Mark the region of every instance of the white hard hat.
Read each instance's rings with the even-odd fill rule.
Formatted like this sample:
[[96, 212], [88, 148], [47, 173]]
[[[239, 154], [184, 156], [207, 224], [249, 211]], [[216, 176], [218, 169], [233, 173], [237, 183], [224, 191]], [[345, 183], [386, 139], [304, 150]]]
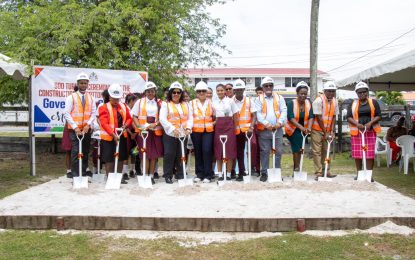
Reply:
[[309, 87], [308, 85], [305, 81], [301, 81], [297, 83], [296, 86], [296, 91], [298, 91], [298, 89], [302, 87], [306, 87], [308, 91]]
[[336, 84], [332, 81], [329, 81], [325, 83], [323, 87], [323, 90], [337, 90], [337, 88]]
[[270, 77], [267, 76], [263, 78], [261, 82], [261, 86], [263, 86], [265, 84], [274, 84], [274, 80]]
[[183, 90], [183, 89], [182, 85], [178, 82], [176, 82], [178, 81], [174, 82], [170, 85], [169, 90], [174, 89], [178, 89]]
[[152, 89], [153, 88], [157, 88], [157, 86], [152, 82], [150, 81], [146, 83], [145, 86], [145, 90]]
[[83, 72], [81, 72], [81, 73], [77, 75], [77, 81], [82, 80], [88, 80], [89, 82], [89, 78], [87, 74]]
[[110, 97], [115, 98], [117, 99], [122, 98], [123, 94], [123, 91], [120, 85], [118, 84], [112, 84], [108, 89], [108, 90]]
[[359, 90], [357, 89], [361, 89], [365, 88], [369, 90], [369, 86], [364, 82], [361, 81], [357, 83], [355, 87], [355, 91]]
[[195, 91], [200, 90], [205, 90], [207, 91], [208, 89], [208, 85], [203, 81], [199, 81], [196, 85], [195, 87]]
[[245, 82], [243, 80], [239, 79], [237, 79], [234, 83], [234, 88], [233, 86], [234, 91], [236, 89], [245, 89], [246, 85], [245, 87]]

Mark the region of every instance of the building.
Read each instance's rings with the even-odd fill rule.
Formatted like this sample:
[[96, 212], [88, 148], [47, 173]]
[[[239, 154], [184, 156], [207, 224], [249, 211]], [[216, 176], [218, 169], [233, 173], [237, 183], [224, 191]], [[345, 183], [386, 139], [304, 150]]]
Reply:
[[[308, 68], [208, 68], [206, 69], [187, 69], [184, 73], [189, 79], [188, 84], [191, 86], [195, 86], [200, 80], [204, 80], [211, 87], [215, 87], [217, 84], [231, 82], [237, 79], [242, 79], [246, 84], [248, 93], [253, 93], [258, 85], [259, 87], [263, 77], [268, 76], [274, 79], [274, 90], [285, 97], [295, 97], [295, 85], [301, 81], [306, 81], [309, 85], [309, 75], [310, 73]], [[328, 74], [322, 71], [318, 71], [317, 78], [317, 83], [319, 91], [322, 90], [323, 80], [328, 77]]]

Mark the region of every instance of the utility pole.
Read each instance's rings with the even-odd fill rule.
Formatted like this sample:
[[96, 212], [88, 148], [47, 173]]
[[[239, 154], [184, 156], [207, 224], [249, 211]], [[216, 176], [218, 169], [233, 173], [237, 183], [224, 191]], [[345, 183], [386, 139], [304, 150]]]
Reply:
[[310, 31], [310, 92], [311, 100], [314, 100], [317, 96], [318, 92], [317, 87], [317, 68], [318, 46], [318, 22], [319, 6], [320, 0], [312, 0], [311, 12]]

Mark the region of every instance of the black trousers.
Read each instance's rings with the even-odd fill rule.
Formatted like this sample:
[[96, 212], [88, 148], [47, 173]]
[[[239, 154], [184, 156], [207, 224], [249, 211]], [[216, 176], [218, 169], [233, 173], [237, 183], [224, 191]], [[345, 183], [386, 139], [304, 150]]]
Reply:
[[[172, 137], [164, 133], [163, 138], [164, 151], [163, 164], [163, 170], [165, 178], [172, 178], [175, 165], [177, 166], [176, 177], [178, 179], [183, 179], [184, 178], [181, 156], [182, 158], [181, 147], [181, 143], [178, 138]], [[186, 153], [187, 137], [184, 142], [184, 148]]]
[[194, 132], [191, 135], [194, 147], [195, 158], [195, 162], [196, 174], [198, 178], [203, 179], [207, 178], [212, 179], [212, 166], [213, 146], [213, 142], [214, 132], [207, 133], [209, 132], [198, 133]]
[[[79, 142], [77, 138], [74, 130], [70, 130], [69, 132], [69, 136], [71, 141], [72, 146], [71, 155], [71, 171], [73, 176], [79, 176], [79, 162], [78, 158], [79, 148]], [[90, 149], [91, 141], [91, 131], [89, 131], [89, 132], [85, 134], [83, 139], [82, 142], [82, 155], [83, 153], [82, 162], [82, 174], [85, 175], [86, 173], [86, 169], [88, 166], [88, 161]]]

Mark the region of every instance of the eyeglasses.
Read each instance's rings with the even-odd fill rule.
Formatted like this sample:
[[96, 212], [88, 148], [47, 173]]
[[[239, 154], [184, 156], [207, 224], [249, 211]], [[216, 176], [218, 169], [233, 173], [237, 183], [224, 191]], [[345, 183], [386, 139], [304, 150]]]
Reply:
[[366, 94], [368, 91], [360, 91], [355, 93], [357, 93], [357, 95], [359, 95]]
[[228, 91], [232, 90], [232, 88], [226, 88], [226, 91]]
[[195, 92], [200, 93], [204, 93], [208, 91], [204, 90], [198, 90]]
[[173, 91], [172, 94], [175, 95], [179, 95], [183, 92], [179, 91]]
[[264, 85], [263, 86], [263, 87], [267, 88], [271, 88], [274, 86], [271, 84], [266, 84]]

